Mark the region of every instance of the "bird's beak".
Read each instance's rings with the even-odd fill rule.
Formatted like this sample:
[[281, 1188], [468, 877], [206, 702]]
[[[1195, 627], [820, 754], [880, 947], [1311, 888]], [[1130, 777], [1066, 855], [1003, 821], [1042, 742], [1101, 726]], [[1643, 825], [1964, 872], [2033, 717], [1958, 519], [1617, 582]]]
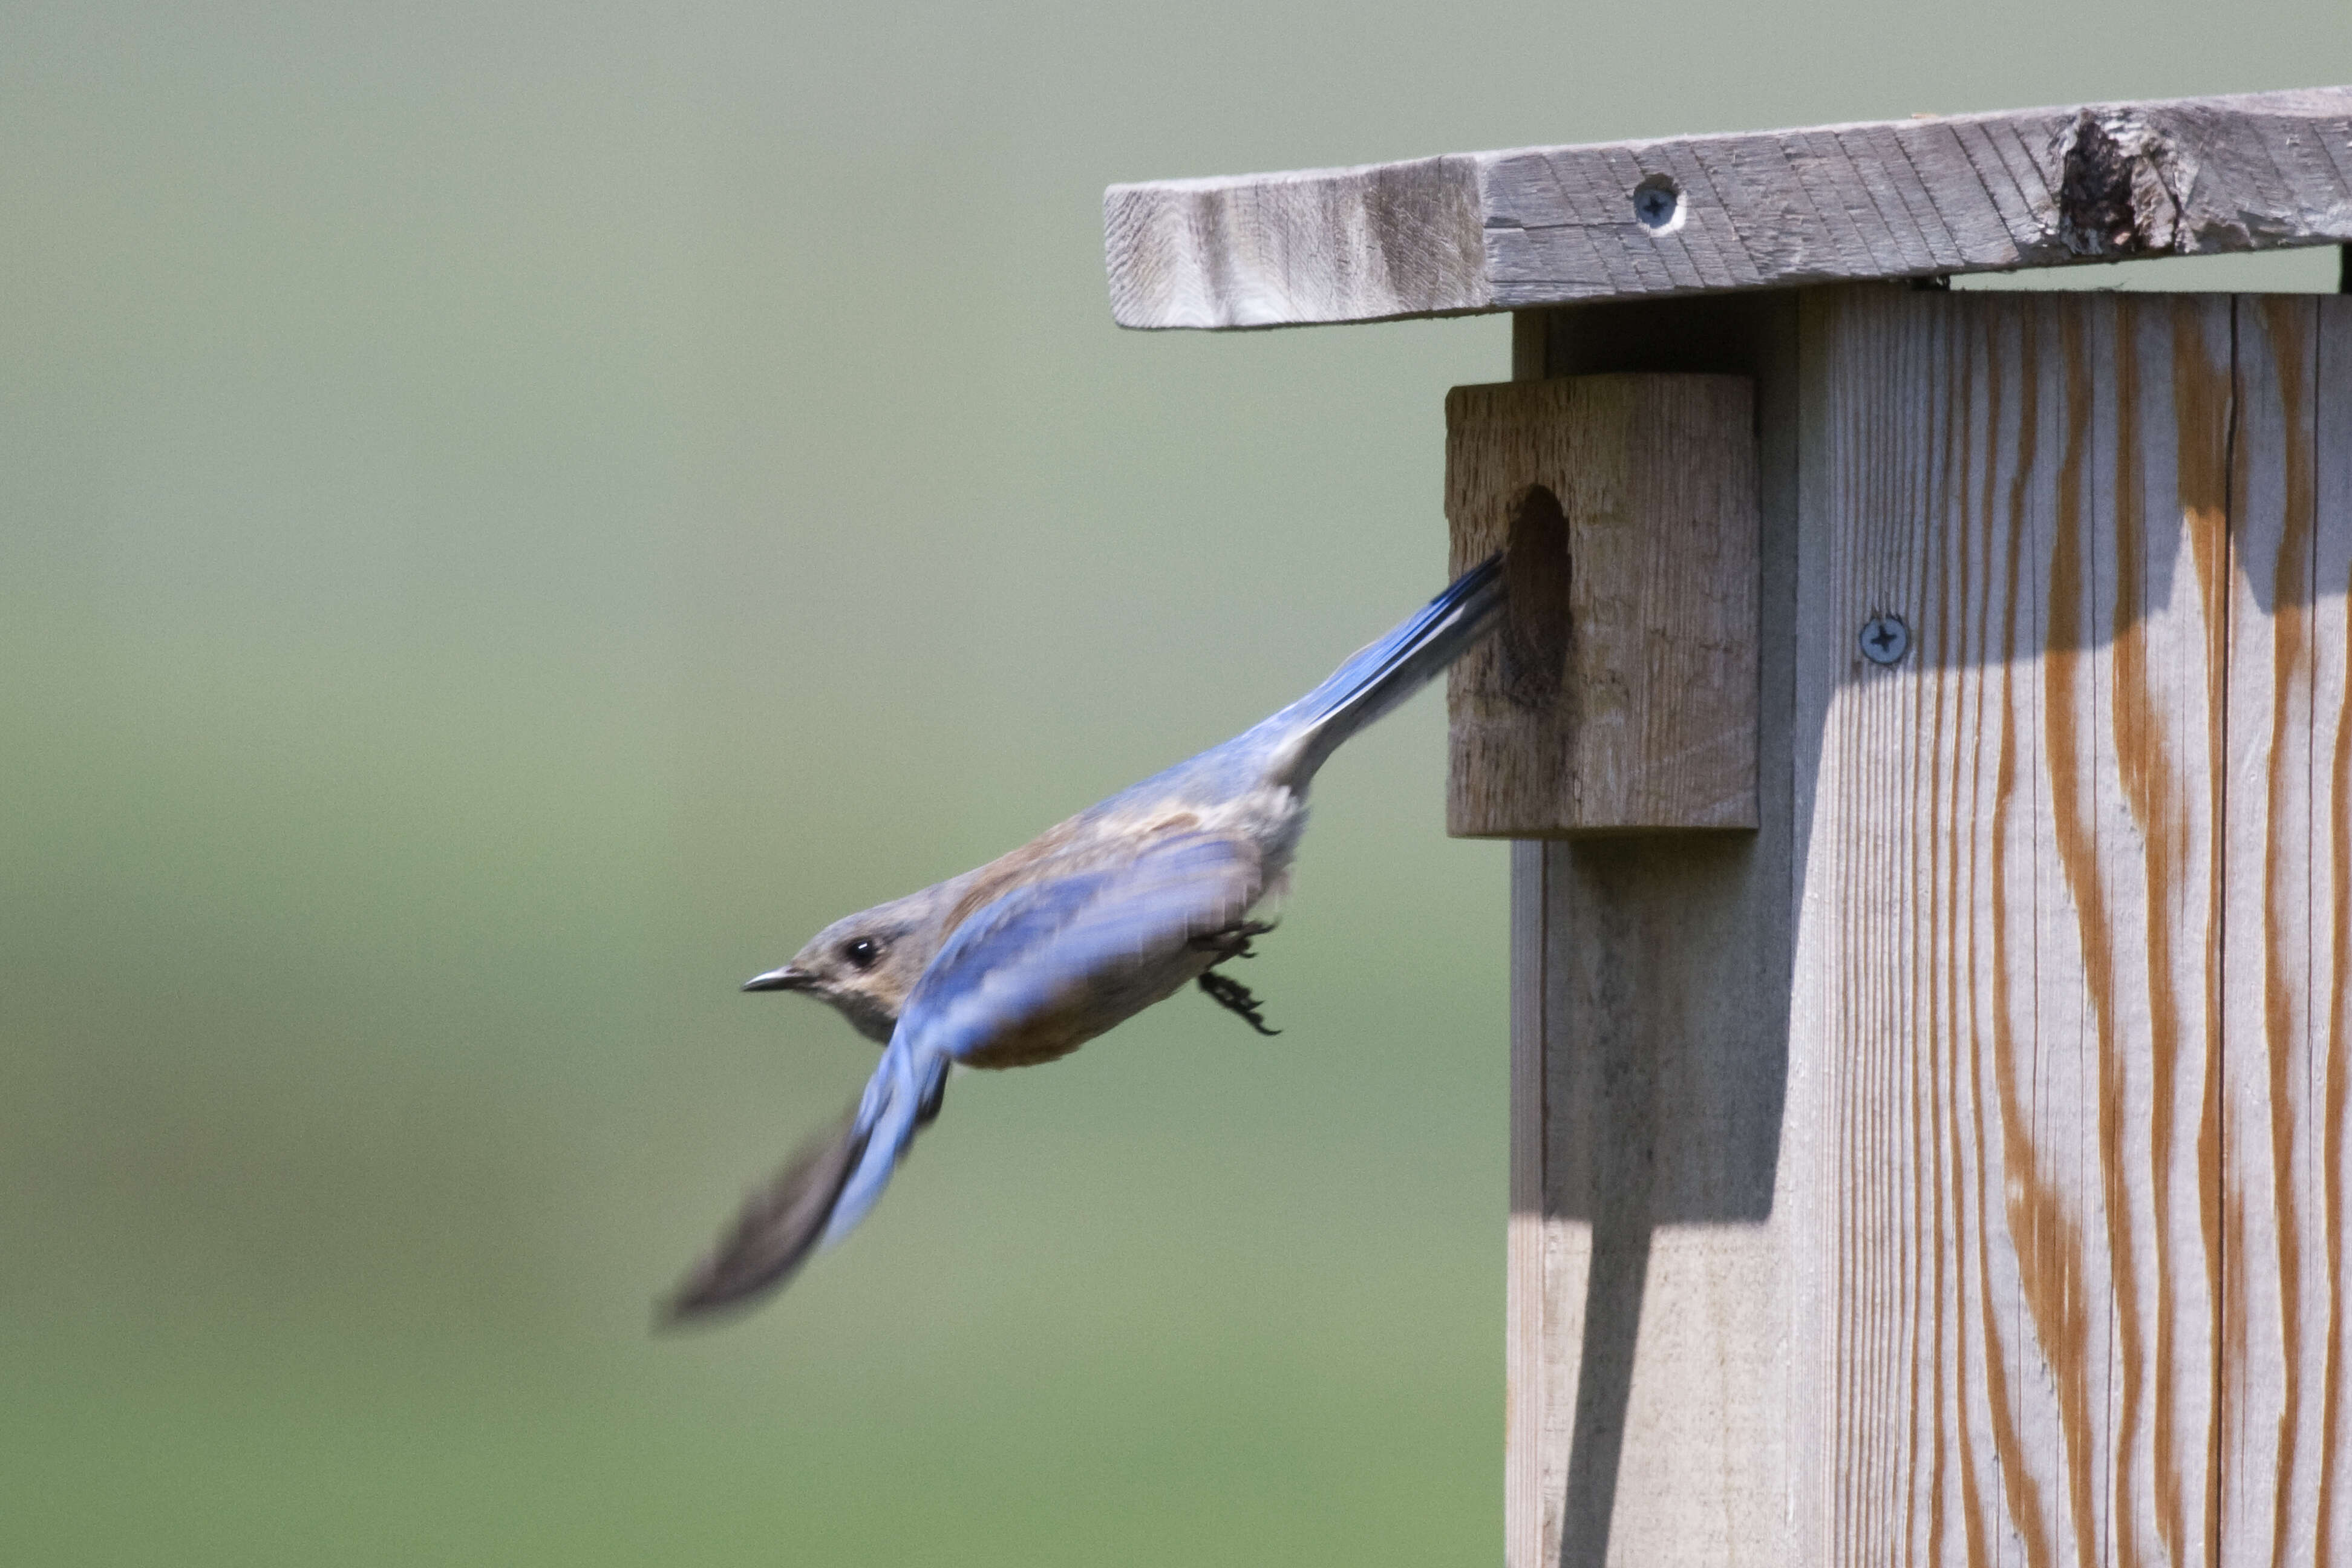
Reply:
[[788, 965], [756, 975], [743, 983], [740, 989], [745, 992], [759, 992], [805, 989], [815, 978], [809, 973]]

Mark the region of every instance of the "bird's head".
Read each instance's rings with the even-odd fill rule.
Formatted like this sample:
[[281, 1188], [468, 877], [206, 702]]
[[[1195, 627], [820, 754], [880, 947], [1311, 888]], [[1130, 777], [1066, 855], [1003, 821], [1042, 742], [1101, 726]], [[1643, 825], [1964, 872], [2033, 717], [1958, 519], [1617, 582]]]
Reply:
[[934, 889], [870, 908], [834, 922], [810, 940], [788, 963], [744, 982], [744, 991], [798, 991], [834, 1006], [865, 1037], [887, 1043], [908, 995], [940, 945], [937, 917], [938, 889]]

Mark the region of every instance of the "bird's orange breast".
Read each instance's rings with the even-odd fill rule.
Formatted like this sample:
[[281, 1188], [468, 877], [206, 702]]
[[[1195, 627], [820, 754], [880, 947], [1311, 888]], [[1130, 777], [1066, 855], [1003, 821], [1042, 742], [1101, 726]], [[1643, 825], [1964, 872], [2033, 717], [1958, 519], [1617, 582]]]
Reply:
[[1063, 1009], [1028, 1020], [1019, 1026], [1000, 1034], [981, 1049], [962, 1058], [966, 1065], [981, 1068], [1000, 1069], [1040, 1064], [1072, 1053], [1100, 1030], [1088, 1028], [1078, 1009]]

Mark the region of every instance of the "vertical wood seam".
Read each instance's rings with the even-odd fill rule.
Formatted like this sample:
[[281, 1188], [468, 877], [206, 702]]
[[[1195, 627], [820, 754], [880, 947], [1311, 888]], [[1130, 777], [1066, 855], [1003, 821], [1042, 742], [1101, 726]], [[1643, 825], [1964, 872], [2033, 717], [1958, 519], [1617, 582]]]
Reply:
[[[2225, 1373], [2234, 1324], [2229, 1320], [2231, 1258], [2227, 1092], [2228, 1076], [2227, 984], [2231, 951], [2226, 845], [2210, 873], [2221, 885], [2214, 985], [2224, 1024], [2214, 1030], [2209, 1075], [2213, 1121], [2213, 1256], [2210, 1304], [2212, 1317], [2206, 1507], [2208, 1562], [2220, 1567], [2224, 1533], [2222, 1459], [2225, 1428], [2229, 1415]], [[2230, 817], [2230, 739], [2234, 732], [2229, 666], [2237, 634], [2234, 585], [2240, 548], [2238, 491], [2240, 435], [2244, 405], [2240, 334], [2241, 301], [2233, 298], [2229, 313], [2229, 380], [2223, 456], [2222, 514], [2224, 576], [2221, 612], [2224, 655], [2218, 721], [2222, 761], [2214, 800], [2216, 832], [2225, 832]]]

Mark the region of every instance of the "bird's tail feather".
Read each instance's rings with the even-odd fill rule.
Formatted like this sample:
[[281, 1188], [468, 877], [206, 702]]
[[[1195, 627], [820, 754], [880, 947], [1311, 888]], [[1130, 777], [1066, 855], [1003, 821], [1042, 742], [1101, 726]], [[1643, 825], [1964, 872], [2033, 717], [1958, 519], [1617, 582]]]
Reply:
[[772, 1182], [748, 1197], [732, 1228], [677, 1289], [662, 1308], [662, 1321], [675, 1325], [749, 1301], [782, 1285], [818, 1248], [841, 1239], [869, 1211], [918, 1131], [938, 1112], [949, 1062], [936, 1054], [921, 1059], [902, 1040], [893, 1039], [856, 1106], [828, 1130], [799, 1148]]
[[1504, 558], [1498, 553], [1466, 572], [1413, 616], [1347, 660], [1331, 677], [1276, 718], [1302, 725], [1302, 751], [1289, 773], [1302, 785], [1343, 742], [1394, 708], [1448, 667], [1495, 626], [1505, 602]]

